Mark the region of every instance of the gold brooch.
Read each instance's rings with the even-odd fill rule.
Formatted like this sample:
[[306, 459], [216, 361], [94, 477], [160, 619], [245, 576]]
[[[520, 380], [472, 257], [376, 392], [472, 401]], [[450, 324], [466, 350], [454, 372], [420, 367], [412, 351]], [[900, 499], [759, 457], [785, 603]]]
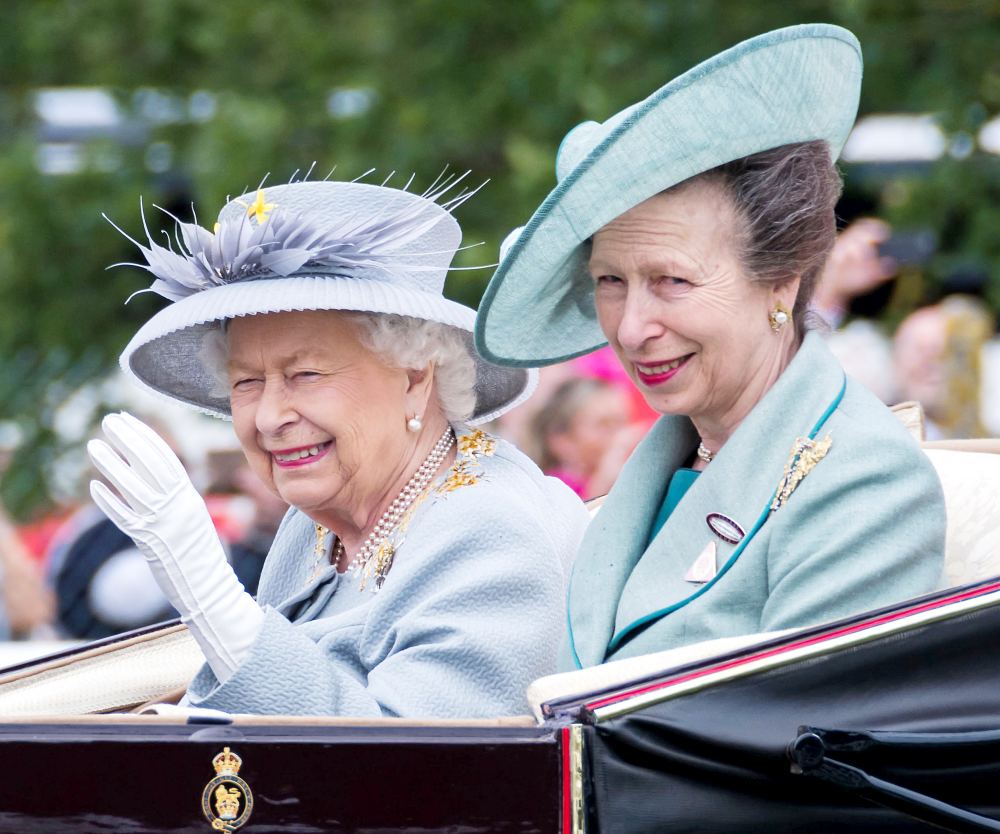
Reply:
[[478, 483], [480, 476], [469, 469], [470, 465], [476, 465], [466, 460], [462, 460], [456, 462], [451, 468], [445, 479], [439, 487], [437, 491], [441, 494], [451, 492], [459, 488], [467, 486], [472, 486]]
[[467, 434], [463, 435], [458, 438], [458, 451], [463, 454], [475, 457], [480, 454], [490, 456], [494, 454], [496, 446], [496, 440], [480, 429], [477, 429]]
[[202, 810], [213, 830], [224, 832], [233, 832], [247, 822], [253, 809], [253, 799], [251, 791], [246, 782], [237, 775], [242, 763], [242, 759], [227, 747], [226, 748], [214, 758], [212, 763], [217, 775], [205, 786], [202, 796]]
[[798, 438], [793, 445], [788, 461], [785, 466], [783, 475], [771, 505], [772, 512], [779, 509], [788, 499], [800, 483], [827, 454], [832, 444], [832, 440], [829, 435], [821, 441], [803, 437]]
[[479, 429], [474, 430], [457, 438], [458, 457], [442, 483], [438, 487], [436, 492], [442, 495], [467, 486], [473, 486], [478, 483], [482, 477], [482, 473], [478, 471], [482, 466], [479, 457], [484, 456], [489, 457], [495, 453], [497, 440]]

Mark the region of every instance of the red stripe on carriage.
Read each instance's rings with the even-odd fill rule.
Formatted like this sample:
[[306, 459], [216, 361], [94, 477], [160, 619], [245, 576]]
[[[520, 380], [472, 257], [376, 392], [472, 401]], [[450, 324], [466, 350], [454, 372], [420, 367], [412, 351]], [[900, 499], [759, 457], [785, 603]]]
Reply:
[[712, 666], [660, 682], [643, 686], [585, 704], [585, 708], [592, 711], [624, 700], [671, 686], [683, 683], [718, 672], [738, 667], [742, 665], [780, 655], [796, 649], [810, 646], [927, 611], [988, 594], [1000, 590], [1000, 581], [987, 586], [969, 590], [962, 593], [888, 614], [847, 627], [793, 643]]
[[562, 763], [562, 834], [572, 834], [573, 829], [572, 804], [572, 770], [571, 747], [571, 727], [564, 727], [561, 731]]

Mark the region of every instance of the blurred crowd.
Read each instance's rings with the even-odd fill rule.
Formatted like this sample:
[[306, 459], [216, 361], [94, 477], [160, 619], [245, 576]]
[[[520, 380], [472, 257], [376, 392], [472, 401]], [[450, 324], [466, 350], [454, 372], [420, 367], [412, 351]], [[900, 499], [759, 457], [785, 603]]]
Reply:
[[[994, 337], [995, 321], [973, 282], [958, 292], [926, 293], [920, 269], [933, 251], [933, 243], [911, 233], [897, 233], [881, 220], [863, 217], [842, 230], [813, 298], [813, 326], [823, 331], [846, 370], [888, 404], [915, 400], [924, 408], [926, 440], [1000, 435], [1000, 343]], [[14, 526], [0, 504], [0, 639], [91, 640], [170, 619], [174, 614], [134, 545], [87, 500], [82, 500], [28, 526]], [[528, 453], [545, 472], [563, 480], [586, 500], [608, 492], [625, 461], [656, 417], [608, 349], [541, 370], [537, 393], [490, 428]], [[237, 574], [250, 593], [255, 591], [265, 555], [287, 507], [254, 478], [238, 450], [206, 449], [202, 463], [208, 506]], [[153, 420], [163, 437], [173, 435], [169, 422]]]
[[861, 218], [844, 229], [828, 261], [814, 297], [814, 311], [827, 331], [828, 343], [849, 374], [863, 383], [888, 405], [915, 401], [923, 407], [925, 440], [1000, 436], [1000, 343], [995, 337], [996, 322], [982, 295], [987, 275], [954, 275], [933, 292], [925, 284], [922, 268], [933, 253], [934, 243], [926, 232], [896, 232], [885, 222], [872, 218]]
[[[0, 640], [23, 639], [46, 640], [94, 640], [165, 621], [177, 616], [149, 571], [144, 557], [129, 539], [87, 499], [28, 525], [15, 527], [0, 504]], [[238, 450], [206, 450], [204, 465], [208, 475], [205, 501], [237, 576], [250, 593], [255, 593], [263, 562], [287, 506], [253, 475]], [[172, 437], [168, 425], [147, 416], [165, 438]], [[179, 455], [183, 454], [176, 444], [171, 444]]]

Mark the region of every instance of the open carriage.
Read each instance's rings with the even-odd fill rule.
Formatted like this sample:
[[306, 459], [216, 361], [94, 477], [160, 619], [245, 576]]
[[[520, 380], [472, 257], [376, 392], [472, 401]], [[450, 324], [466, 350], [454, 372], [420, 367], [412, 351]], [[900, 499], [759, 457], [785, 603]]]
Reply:
[[[528, 694], [535, 714], [494, 720], [432, 721], [245, 716], [165, 707], [134, 711], [188, 678], [201, 659], [183, 626], [134, 632], [0, 672], [0, 831], [65, 832], [328, 831], [651, 832], [839, 832], [1000, 831], [1000, 662], [1000, 578], [983, 578], [896, 606], [812, 628], [714, 641], [535, 681]], [[989, 571], [999, 550], [996, 500], [997, 458], [982, 444], [969, 451], [933, 453], [949, 501], [949, 564], [952, 583]]]

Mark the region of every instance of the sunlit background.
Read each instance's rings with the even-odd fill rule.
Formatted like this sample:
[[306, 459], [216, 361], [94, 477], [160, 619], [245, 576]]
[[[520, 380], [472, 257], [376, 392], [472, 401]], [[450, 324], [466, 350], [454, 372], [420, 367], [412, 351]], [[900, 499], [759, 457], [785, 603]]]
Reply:
[[[107, 265], [136, 258], [131, 246], [102, 218], [102, 211], [133, 236], [140, 236], [139, 196], [158, 227], [165, 226], [152, 204], [189, 218], [192, 204], [208, 226], [227, 197], [256, 186], [265, 175], [276, 183], [315, 163], [319, 175], [351, 180], [374, 167], [368, 179], [429, 184], [445, 166], [490, 184], [458, 212], [467, 243], [484, 243], [460, 254], [462, 265], [491, 264], [504, 235], [525, 220], [554, 183], [553, 157], [564, 132], [583, 119], [603, 119], [701, 60], [749, 36], [792, 23], [823, 21], [845, 25], [860, 37], [866, 62], [860, 121], [843, 154], [847, 188], [841, 215], [876, 214], [917, 235], [929, 247], [920, 268], [906, 272], [872, 315], [890, 324], [947, 289], [973, 292], [1000, 309], [1000, 3], [943, 0], [748, 2], [641, 0], [455, 0], [232, 2], [181, 0], [4, 0], [0, 9], [0, 446], [12, 457], [2, 479], [2, 498], [10, 514], [23, 521], [70, 505], [84, 494], [81, 444], [105, 410], [124, 404], [142, 410], [114, 373], [118, 353], [139, 324], [164, 302], [149, 294], [123, 301], [150, 281], [144, 272]], [[227, 441], [225, 426], [184, 423], [179, 439], [193, 457]], [[489, 268], [454, 273], [448, 294], [474, 306], [491, 273]]]

